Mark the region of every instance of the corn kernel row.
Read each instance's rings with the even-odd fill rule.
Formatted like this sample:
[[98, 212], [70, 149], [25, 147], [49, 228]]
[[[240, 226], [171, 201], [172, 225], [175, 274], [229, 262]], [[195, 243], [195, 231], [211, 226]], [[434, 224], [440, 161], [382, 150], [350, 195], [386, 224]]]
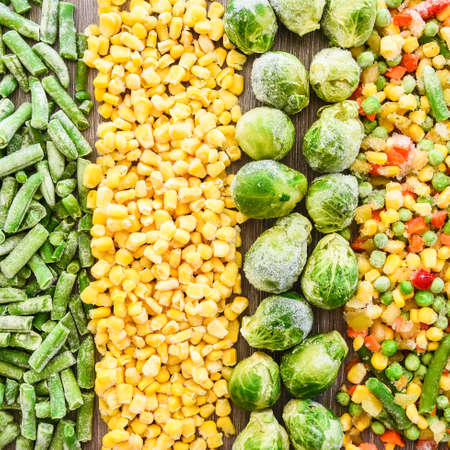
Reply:
[[88, 26], [88, 47], [83, 60], [98, 71], [93, 82], [99, 113], [105, 120], [98, 128], [97, 161], [85, 170], [84, 184], [89, 187], [88, 206], [93, 210], [92, 251], [97, 260], [91, 270], [93, 281], [81, 294], [83, 301], [96, 306], [91, 312], [90, 330], [95, 333], [95, 342], [102, 357], [96, 366], [96, 392], [99, 397], [101, 414], [109, 429], [103, 440], [103, 448], [200, 450], [221, 447], [224, 435], [234, 434], [227, 384], [236, 356], [235, 344], [239, 331], [238, 316], [247, 308], [248, 300], [241, 296], [240, 278], [241, 254], [236, 250], [241, 244], [239, 224], [246, 220], [235, 208], [229, 193], [232, 177], [226, 174], [226, 168], [241, 155], [234, 138], [235, 123], [242, 114], [237, 99], [243, 90], [244, 78], [238, 73], [247, 58], [235, 50], [224, 34], [222, 18], [224, 8], [220, 3], [201, 0], [132, 0], [126, 8], [124, 0], [98, 0], [99, 25]]

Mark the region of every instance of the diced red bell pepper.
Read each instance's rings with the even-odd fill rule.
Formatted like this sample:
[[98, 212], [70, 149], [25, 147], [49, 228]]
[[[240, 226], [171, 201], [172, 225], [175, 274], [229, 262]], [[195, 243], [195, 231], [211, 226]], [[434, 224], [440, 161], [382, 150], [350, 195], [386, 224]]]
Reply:
[[401, 61], [400, 65], [404, 67], [405, 68], [407, 72], [412, 72], [416, 71], [417, 67], [418, 67], [419, 59], [415, 54], [404, 54]]
[[389, 430], [384, 433], [384, 434], [380, 436], [381, 441], [385, 443], [389, 443], [397, 445], [401, 447], [404, 447], [404, 443], [399, 433], [393, 430]]
[[350, 97], [351, 100], [355, 100], [356, 101], [360, 96], [361, 98], [362, 92], [362, 84], [360, 83], [357, 88]]
[[373, 335], [368, 335], [364, 340], [366, 347], [374, 353], [380, 350], [381, 346], [378, 341], [377, 341]]
[[374, 220], [380, 221], [381, 219], [380, 214], [382, 210], [376, 210], [372, 212], [372, 214], [371, 218]]
[[429, 289], [435, 278], [435, 275], [430, 272], [425, 270], [421, 268], [414, 274], [411, 280], [412, 284], [418, 289], [422, 290], [426, 290]]
[[427, 227], [427, 225], [425, 221], [425, 218], [421, 216], [417, 216], [406, 222], [406, 228], [408, 233], [411, 234], [421, 234], [426, 231]]
[[406, 10], [398, 14], [393, 17], [393, 23], [398, 26], [401, 27], [408, 26], [412, 21], [412, 17]]
[[388, 148], [386, 149], [387, 159], [388, 163], [392, 165], [401, 165], [405, 163], [408, 159], [410, 150], [409, 149], [405, 149], [398, 147], [391, 147], [393, 148]]
[[436, 450], [437, 448], [437, 444], [435, 441], [431, 440], [418, 440], [416, 444], [416, 449], [419, 450]]
[[450, 236], [449, 234], [441, 233], [439, 237], [440, 238], [440, 242], [441, 244], [446, 246], [450, 246]]
[[447, 211], [445, 210], [441, 210], [436, 212], [432, 215], [431, 222], [433, 227], [436, 228], [441, 228], [444, 226], [447, 216]]
[[400, 65], [398, 65], [386, 71], [385, 76], [388, 78], [396, 80], [401, 80], [407, 71], [407, 69]]
[[354, 365], [356, 365], [359, 361], [359, 360], [358, 356], [355, 355], [345, 366], [344, 369], [346, 374]]
[[348, 390], [349, 395], [352, 396], [357, 386], [358, 385], [352, 385]]
[[363, 330], [359, 331], [352, 329], [354, 328], [348, 327], [347, 328], [347, 336], [353, 339], [357, 337], [366, 337], [368, 334], [368, 329]]
[[380, 168], [384, 166], [377, 164], [372, 164], [370, 170], [370, 174], [373, 176], [379, 175], [380, 174], [379, 171]]
[[424, 242], [422, 237], [416, 234], [413, 234], [413, 235], [409, 237], [409, 245], [408, 250], [412, 253], [418, 253], [423, 250], [424, 246]]
[[356, 239], [351, 245], [352, 249], [356, 251], [361, 251], [361, 252], [365, 250], [365, 249], [364, 245], [366, 241], [361, 239]]
[[450, 0], [427, 0], [418, 4], [411, 9], [413, 9], [420, 14], [421, 17], [425, 20], [431, 19], [437, 15], [441, 11], [449, 5], [450, 5]]

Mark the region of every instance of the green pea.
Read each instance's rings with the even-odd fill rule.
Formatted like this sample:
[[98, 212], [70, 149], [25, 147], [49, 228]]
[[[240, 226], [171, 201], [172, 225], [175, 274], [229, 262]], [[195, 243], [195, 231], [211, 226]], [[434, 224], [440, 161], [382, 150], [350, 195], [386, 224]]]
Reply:
[[444, 234], [450, 234], [450, 221], [447, 221], [444, 226], [442, 230]]
[[381, 109], [381, 105], [380, 102], [377, 97], [373, 96], [368, 96], [361, 104], [362, 108], [366, 114], [375, 114], [379, 113]]
[[344, 229], [340, 231], [339, 230], [339, 234], [343, 237], [348, 241], [352, 240], [351, 239], [351, 229], [348, 227]]
[[422, 139], [418, 144], [419, 151], [420, 150], [429, 152], [427, 151], [429, 151], [434, 148], [434, 143], [432, 140], [428, 139]]
[[375, 119], [374, 121], [366, 120], [364, 123], [364, 128], [365, 132], [367, 135], [371, 133], [377, 126], [377, 122]]
[[392, 60], [388, 60], [386, 61], [388, 66], [390, 67], [394, 67], [400, 64], [402, 57], [402, 55], [399, 55], [399, 56]]
[[399, 7], [401, 5], [402, 1], [403, 0], [387, 0], [386, 2], [387, 6], [391, 9], [395, 9]]
[[405, 366], [408, 370], [413, 371], [417, 370], [420, 366], [421, 361], [417, 355], [413, 353], [409, 353], [404, 362]]
[[367, 197], [372, 191], [373, 188], [371, 183], [367, 182], [361, 182], [358, 187], [360, 197], [363, 198]]
[[395, 222], [391, 227], [393, 232], [395, 236], [401, 236], [404, 234], [405, 230], [405, 226], [403, 222], [399, 221], [400, 222]]
[[397, 362], [395, 362], [391, 364], [385, 369], [385, 373], [387, 377], [391, 380], [398, 380], [403, 374], [403, 369], [401, 365]]
[[361, 406], [362, 405], [357, 404], [353, 402], [350, 402], [348, 409], [349, 413], [352, 417], [358, 417], [362, 414], [363, 410]]
[[407, 75], [403, 78], [402, 82], [402, 86], [406, 94], [413, 92], [416, 86], [416, 81], [414, 77], [410, 75]]
[[383, 435], [386, 430], [385, 426], [380, 422], [374, 421], [373, 423], [372, 421], [371, 428], [372, 432], [377, 435]]
[[432, 354], [428, 352], [426, 353], [424, 353], [421, 358], [423, 364], [427, 366], [431, 361], [432, 357]]
[[405, 430], [405, 437], [410, 440], [414, 441], [418, 439], [420, 435], [420, 429], [415, 425], [413, 425], [411, 426]]
[[438, 294], [441, 293], [444, 287], [444, 282], [440, 277], [436, 277], [433, 281], [430, 287], [430, 291], [434, 294]]
[[378, 69], [380, 74], [383, 75], [386, 73], [387, 69], [387, 64], [383, 61], [378, 61]]
[[386, 79], [383, 75], [379, 75], [379, 76], [376, 82], [376, 87], [378, 91], [380, 91], [384, 89], [387, 83]]
[[436, 172], [433, 176], [432, 181], [432, 185], [435, 190], [439, 192], [443, 191], [450, 183], [450, 177], [449, 177], [445, 174], [441, 172]]
[[377, 233], [374, 237], [374, 243], [377, 248], [382, 249], [387, 245], [389, 240], [386, 234], [382, 233]]
[[428, 37], [434, 37], [439, 31], [439, 26], [435, 21], [431, 21], [427, 23], [424, 29], [423, 34]]
[[397, 342], [391, 339], [387, 339], [389, 340], [384, 340], [381, 345], [381, 349], [383, 354], [387, 356], [393, 356], [397, 351], [398, 346]]
[[399, 287], [402, 294], [407, 295], [411, 294], [413, 291], [413, 286], [411, 282], [407, 280], [400, 282]]
[[428, 152], [428, 159], [431, 165], [436, 166], [440, 164], [444, 161], [444, 156], [442, 152], [436, 149], [433, 149]]
[[357, 63], [359, 64], [361, 68], [366, 68], [370, 66], [374, 63], [375, 58], [373, 52], [369, 51], [363, 51], [357, 58]]
[[371, 136], [382, 139], [386, 139], [388, 135], [388, 134], [387, 130], [383, 127], [382, 126], [378, 126], [372, 131]]
[[431, 130], [433, 128], [434, 124], [434, 120], [429, 116], [427, 116], [423, 122], [421, 126], [425, 132], [427, 132]]
[[389, 278], [386, 276], [382, 275], [375, 280], [373, 284], [374, 287], [377, 291], [382, 293], [388, 291], [391, 285]]
[[432, 293], [428, 291], [420, 291], [415, 294], [414, 300], [416, 301], [416, 302], [418, 306], [422, 306], [422, 307], [426, 306], [430, 306], [433, 302], [434, 301], [434, 297]]
[[412, 213], [409, 209], [405, 208], [401, 208], [399, 211], [400, 220], [403, 222], [406, 222], [412, 219]]
[[376, 268], [382, 268], [386, 260], [386, 253], [379, 250], [373, 250], [370, 256], [370, 264]]
[[433, 205], [433, 198], [430, 196], [419, 196], [416, 201], [418, 203], [430, 203], [428, 204]]
[[437, 408], [444, 410], [445, 409], [449, 406], [449, 402], [448, 398], [444, 395], [439, 395], [436, 400], [436, 404]]
[[383, 304], [387, 306], [391, 304], [393, 301], [393, 295], [391, 291], [387, 291], [380, 296], [380, 299]]
[[425, 375], [427, 371], [427, 369], [425, 365], [421, 364], [417, 370], [415, 372], [415, 376], [422, 379]]
[[437, 236], [435, 232], [430, 230], [428, 230], [422, 235], [425, 245], [430, 246], [434, 245], [435, 244], [437, 240]]
[[447, 310], [447, 302], [443, 295], [436, 295], [432, 306], [434, 310], [438, 313], [441, 313], [446, 314]]
[[350, 396], [348, 393], [341, 391], [336, 394], [336, 399], [337, 403], [344, 407], [348, 406], [350, 402]]

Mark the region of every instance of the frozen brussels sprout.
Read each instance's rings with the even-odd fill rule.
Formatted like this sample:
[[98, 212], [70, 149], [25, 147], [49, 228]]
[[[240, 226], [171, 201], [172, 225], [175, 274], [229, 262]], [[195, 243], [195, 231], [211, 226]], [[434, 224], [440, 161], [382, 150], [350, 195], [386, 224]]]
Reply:
[[301, 36], [320, 28], [320, 22], [326, 2], [325, 0], [269, 0], [277, 16], [287, 29]]
[[245, 410], [250, 411], [262, 409], [270, 407], [275, 404], [279, 397], [281, 392], [281, 382], [278, 364], [267, 354], [260, 352], [255, 352], [249, 357], [240, 361], [234, 368], [228, 384], [228, 388], [231, 399], [236, 405]]
[[311, 398], [316, 396], [328, 389], [333, 383], [336, 378], [341, 364], [348, 352], [348, 348], [346, 342], [338, 331], [333, 331], [326, 334], [319, 334], [308, 338], [298, 345], [283, 355], [280, 368], [283, 382], [292, 395], [301, 398]]
[[235, 133], [236, 140], [243, 151], [252, 158], [256, 160], [269, 159], [278, 160], [283, 158], [291, 149], [294, 143], [295, 137], [295, 128], [290, 118], [284, 113], [277, 109], [266, 107], [259, 107], [251, 110], [246, 113], [238, 120]]
[[316, 178], [310, 185], [306, 198], [306, 208], [315, 225], [316, 229], [322, 233], [328, 233], [342, 230], [351, 224], [358, 205], [358, 183], [357, 178], [351, 175], [335, 174], [330, 174]]
[[241, 168], [234, 177], [231, 187], [231, 195], [239, 211], [248, 217], [259, 219], [283, 217], [290, 213], [295, 206], [305, 195], [307, 188], [307, 181], [305, 176], [301, 173], [281, 163], [270, 160], [263, 160], [248, 163]]
[[298, 278], [305, 264], [307, 256], [307, 246], [312, 228], [310, 221], [299, 213], [294, 213], [286, 217], [279, 219], [274, 225], [259, 236], [252, 245], [245, 256], [244, 267], [245, 274], [250, 283], [256, 288], [263, 291], [273, 293], [281, 293], [290, 290]]
[[310, 303], [320, 308], [327, 309], [334, 309], [344, 305], [351, 297], [356, 289], [358, 281], [358, 271], [356, 257], [347, 240], [340, 235], [335, 233], [331, 233], [323, 237], [317, 244], [307, 262], [302, 278], [301, 283], [303, 294]]
[[357, 89], [359, 82], [361, 69], [357, 62], [354, 60], [350, 51], [337, 48], [328, 48], [322, 50], [315, 55], [310, 66], [310, 82], [313, 89], [319, 98], [327, 102], [335, 103], [349, 98], [353, 92]]
[[289, 450], [290, 445], [288, 436], [286, 430], [278, 423], [271, 409], [251, 412], [249, 421], [247, 425], [237, 437], [233, 445], [232, 450]]
[[259, 53], [263, 53], [271, 49], [278, 27], [275, 14], [268, 0], [231, 0], [227, 5], [224, 16], [224, 25], [225, 31], [230, 41], [246, 54]]
[[358, 47], [363, 45], [372, 33], [376, 17], [377, 0], [328, 0], [326, 4], [321, 24], [325, 34], [330, 40], [332, 44], [344, 48]]
[[313, 313], [311, 307], [304, 299], [294, 292], [290, 292], [282, 294], [268, 297], [261, 302], [253, 316], [247, 316], [242, 319], [241, 333], [250, 346], [275, 351], [285, 350], [299, 343], [306, 338], [311, 330], [313, 321]]
[[340, 421], [332, 412], [322, 405], [312, 400], [306, 400], [292, 399], [285, 406], [283, 412], [283, 419], [286, 425], [290, 439], [295, 450], [340, 450], [343, 439], [343, 431]]
[[311, 168], [319, 172], [325, 173], [340, 172], [350, 167], [358, 154], [362, 140], [364, 136], [364, 129], [363, 125], [359, 119], [359, 108], [357, 103], [353, 101], [348, 100], [332, 105], [321, 108], [318, 113], [318, 119], [314, 122], [305, 135], [302, 148], [304, 156]]
[[309, 104], [309, 91], [308, 72], [300, 60], [295, 55], [280, 51], [268, 52], [255, 60], [252, 67], [251, 78], [252, 88], [257, 100], [281, 110], [290, 115], [296, 114]]

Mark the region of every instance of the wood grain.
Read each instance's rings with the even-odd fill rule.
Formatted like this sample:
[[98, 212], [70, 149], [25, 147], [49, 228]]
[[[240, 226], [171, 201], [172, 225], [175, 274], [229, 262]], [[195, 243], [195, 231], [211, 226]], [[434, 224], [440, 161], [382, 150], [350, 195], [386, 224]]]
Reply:
[[[319, 32], [314, 32], [301, 38], [280, 26], [273, 50], [282, 50], [296, 55], [308, 68], [314, 54], [328, 45], [325, 37]], [[312, 93], [309, 107], [293, 117], [297, 135], [295, 144], [292, 150], [282, 162], [304, 173], [310, 182], [316, 175], [307, 165], [301, 151], [301, 146], [304, 134], [315, 119], [317, 109], [324, 104]], [[345, 325], [342, 315], [342, 310], [331, 311], [315, 310], [315, 318], [313, 332], [325, 332], [335, 329], [340, 330], [345, 337]], [[97, 5], [96, 0], [75, 0], [77, 30], [82, 30], [91, 23], [97, 23]], [[243, 246], [240, 251], [245, 252], [260, 233], [271, 225], [273, 221], [261, 221], [252, 220], [242, 225]], [[252, 63], [255, 57], [250, 56], [244, 70], [245, 80], [245, 90], [240, 99], [240, 103], [244, 112], [259, 105], [254, 96], [249, 83]], [[332, 387], [318, 399], [337, 414], [342, 414], [342, 409], [336, 405], [334, 398], [337, 390], [344, 379], [343, 369], [341, 369], [338, 379]], [[92, 441], [82, 447], [91, 450], [101, 450], [101, 440], [106, 428], [98, 413], [97, 407], [94, 425], [94, 436]], [[246, 314], [252, 314], [265, 294], [257, 291], [244, 278], [243, 283], [244, 294], [249, 298], [250, 304]], [[233, 406], [233, 420], [239, 433], [246, 425], [249, 414]], [[99, 117], [94, 110], [89, 117], [91, 127], [85, 134], [93, 146], [95, 141], [95, 131], [100, 121]], [[284, 388], [281, 398], [273, 409], [281, 423], [282, 408], [291, 397]], [[244, 339], [240, 338], [237, 346], [239, 360], [253, 353]], [[39, 23], [39, 8], [33, 7], [30, 17]], [[244, 158], [232, 166], [231, 171], [234, 172], [250, 159]], [[234, 438], [226, 438], [224, 444], [224, 450], [231, 450]], [[385, 448], [379, 440], [371, 435], [366, 440], [376, 443], [378, 449]], [[313, 231], [313, 240], [308, 251], [313, 249], [319, 237], [319, 233]], [[71, 90], [74, 83], [74, 64], [70, 62], [71, 78]], [[303, 202], [296, 210], [302, 213], [306, 213]], [[16, 104], [24, 99], [24, 94], [19, 94], [15, 100]], [[406, 449], [416, 448], [410, 442]], [[278, 362], [281, 354], [273, 355]], [[95, 74], [91, 70], [90, 77], [91, 82]]]

